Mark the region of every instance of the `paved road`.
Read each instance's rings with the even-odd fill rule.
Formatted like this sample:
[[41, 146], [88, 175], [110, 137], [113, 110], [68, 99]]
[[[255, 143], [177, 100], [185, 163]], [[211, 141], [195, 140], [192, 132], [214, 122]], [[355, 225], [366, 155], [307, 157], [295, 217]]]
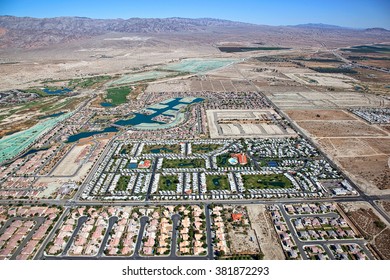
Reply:
[[63, 256], [67, 255], [68, 251], [73, 243], [74, 238], [75, 238], [83, 224], [87, 221], [88, 217], [86, 216], [81, 216], [78, 220], [78, 222], [76, 227], [71, 237], [68, 241], [61, 255], [62, 256]]
[[152, 187], [155, 175], [157, 169], [157, 165], [158, 163], [159, 157], [156, 157], [154, 160], [154, 162], [152, 168], [150, 181], [147, 192], [146, 196], [146, 200], [149, 200], [150, 198]]
[[[363, 198], [360, 196], [336, 197], [316, 198], [310, 198], [306, 197], [300, 198], [286, 198], [264, 199], [252, 199], [230, 200], [217, 199], [195, 200], [181, 200], [169, 201], [170, 200], [153, 201], [82, 201], [54, 199], [52, 200], [47, 199], [35, 200], [0, 200], [0, 205], [11, 205], [20, 203], [26, 205], [40, 205], [44, 204], [48, 205], [65, 206], [70, 206], [74, 207], [81, 206], [129, 206], [160, 205], [176, 205], [181, 204], [196, 205], [200, 204], [202, 205], [211, 203], [224, 204], [264, 204], [268, 205], [278, 203], [292, 203], [315, 202], [351, 202], [370, 201], [373, 203], [378, 200], [390, 200], [390, 195], [377, 195], [373, 196], [366, 196]], [[384, 209], [380, 209], [376, 204], [376, 207], [382, 215]]]
[[144, 231], [146, 226], [149, 221], [149, 217], [145, 216], [144, 216], [140, 218], [140, 227], [137, 240], [136, 241], [136, 245], [134, 250], [134, 254], [132, 255], [131, 259], [139, 259], [140, 257], [139, 253], [141, 248]]
[[171, 246], [171, 250], [170, 254], [168, 258], [170, 259], [174, 259], [178, 256], [176, 255], [177, 249], [177, 232], [178, 224], [180, 220], [181, 216], [178, 214], [173, 214], [172, 217], [173, 224], [172, 231]]
[[111, 230], [114, 225], [118, 220], [118, 218], [117, 216], [113, 216], [109, 218], [107, 230], [106, 229], [105, 235], [103, 239], [97, 255], [97, 257], [101, 257], [102, 256], [104, 251], [106, 247], [106, 244], [110, 235]]
[[212, 243], [212, 239], [211, 222], [210, 213], [209, 204], [205, 204], [207, 205], [204, 205], [205, 210], [206, 228], [208, 251], [208, 259], [214, 259], [214, 252]]

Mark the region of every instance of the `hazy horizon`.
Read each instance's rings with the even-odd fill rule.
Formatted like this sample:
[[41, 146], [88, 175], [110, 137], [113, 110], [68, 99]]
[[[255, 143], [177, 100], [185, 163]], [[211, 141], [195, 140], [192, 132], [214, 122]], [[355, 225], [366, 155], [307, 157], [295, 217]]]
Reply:
[[54, 2], [45, 0], [32, 2], [27, 0], [17, 1], [4, 0], [0, 4], [0, 15], [41, 18], [66, 17], [85, 17], [97, 19], [159, 18], [171, 18], [175, 17], [186, 18], [208, 18], [221, 19], [263, 25], [280, 26], [306, 24], [308, 23], [334, 25], [350, 28], [371, 28], [376, 27], [390, 29], [390, 18], [387, 13], [390, 9], [390, 2], [381, 0], [369, 1], [365, 0], [351, 1], [347, 0], [341, 2], [332, 0], [320, 3], [311, 1], [293, 1], [281, 0], [269, 2], [263, 1], [253, 1], [243, 0], [239, 2], [235, 1], [214, 1], [210, 2], [205, 0], [184, 2], [175, 0], [161, 1], [128, 1], [124, 3], [118, 0], [106, 1], [78, 1], [72, 0], [64, 2]]

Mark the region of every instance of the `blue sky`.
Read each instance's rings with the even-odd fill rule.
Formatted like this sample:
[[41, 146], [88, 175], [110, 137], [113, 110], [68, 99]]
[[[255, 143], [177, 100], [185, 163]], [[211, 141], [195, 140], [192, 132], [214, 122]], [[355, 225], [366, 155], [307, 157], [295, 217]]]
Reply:
[[151, 18], [184, 17], [192, 18], [209, 17], [233, 20], [258, 24], [277, 25], [291, 25], [303, 23], [324, 23], [356, 28], [369, 27], [382, 27], [390, 29], [390, 0], [265, 0], [226, 0], [222, 1], [218, 0], [128, 0], [69, 0], [65, 1], [53, 0], [0, 0], [0, 15], [9, 15], [38, 17], [77, 16], [96, 18], [123, 18], [140, 17]]

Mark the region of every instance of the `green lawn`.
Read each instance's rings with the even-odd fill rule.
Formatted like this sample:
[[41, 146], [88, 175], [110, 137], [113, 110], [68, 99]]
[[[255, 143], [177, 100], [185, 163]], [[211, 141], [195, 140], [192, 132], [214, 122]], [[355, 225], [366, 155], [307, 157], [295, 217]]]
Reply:
[[123, 146], [120, 152], [122, 154], [129, 154], [131, 152], [133, 145], [131, 144], [126, 144], [128, 145], [123, 145]]
[[193, 154], [200, 153], [198, 154], [208, 153], [213, 151], [221, 147], [221, 145], [219, 144], [192, 144], [192, 152]]
[[208, 190], [230, 190], [230, 186], [229, 184], [227, 175], [207, 175], [206, 178], [206, 185]]
[[217, 156], [217, 166], [220, 167], [229, 167], [233, 166], [228, 162], [229, 157], [230, 159], [230, 154], [224, 154]]
[[130, 177], [131, 176], [121, 176], [118, 182], [117, 183], [115, 190], [118, 191], [126, 191], [128, 183], [129, 183]]
[[161, 176], [159, 180], [158, 190], [171, 191], [175, 191], [177, 190], [178, 176], [176, 175], [167, 175], [165, 176]]
[[275, 174], [271, 175], [242, 175], [244, 186], [247, 189], [264, 189], [271, 188], [269, 189], [280, 188], [291, 188], [292, 184], [290, 180], [282, 174]]
[[111, 88], [107, 89], [107, 92], [106, 101], [111, 103], [114, 105], [120, 105], [127, 102], [127, 95], [131, 92], [131, 88], [127, 87], [119, 87], [117, 88]]
[[164, 159], [163, 162], [162, 168], [205, 168], [205, 163], [204, 159]]
[[180, 152], [180, 146], [178, 145], [145, 145], [142, 152], [143, 154], [158, 153], [170, 153], [179, 154]]

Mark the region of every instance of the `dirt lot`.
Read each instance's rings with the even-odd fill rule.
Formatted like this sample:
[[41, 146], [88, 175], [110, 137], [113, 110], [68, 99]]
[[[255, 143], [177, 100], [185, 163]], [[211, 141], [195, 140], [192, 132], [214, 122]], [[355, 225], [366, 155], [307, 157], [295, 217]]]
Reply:
[[375, 246], [382, 255], [384, 259], [389, 260], [390, 260], [390, 241], [389, 243], [390, 237], [390, 229], [388, 228], [375, 237], [374, 242]]
[[386, 200], [388, 201], [381, 200], [383, 201], [380, 201], [380, 203], [383, 209], [389, 214], [390, 214], [390, 201]]
[[352, 178], [359, 187], [364, 191], [370, 194], [385, 194], [390, 193], [390, 169], [389, 165], [390, 149], [390, 138], [379, 137], [377, 138], [327, 138], [317, 139], [318, 143], [326, 153], [334, 159]]
[[306, 130], [312, 135], [316, 137], [332, 137], [355, 136], [371, 136], [375, 135], [382, 136], [386, 135], [383, 131], [360, 121], [355, 121], [349, 120], [347, 121], [325, 121], [327, 122], [319, 121], [299, 121], [297, 122], [299, 126]]
[[390, 134], [390, 126], [381, 126], [382, 129], [389, 132]]
[[340, 205], [344, 210], [347, 214], [347, 215], [359, 229], [365, 237], [382, 256], [385, 259], [390, 259], [390, 231], [389, 226], [384, 219], [381, 219], [376, 211], [374, 211], [368, 203], [341, 203]]
[[259, 253], [259, 249], [257, 243], [255, 234], [254, 230], [249, 230], [246, 232], [238, 232], [233, 230], [232, 231], [230, 227], [228, 227], [229, 231], [229, 236], [231, 241], [231, 245], [230, 250], [231, 250], [231, 254], [245, 254], [252, 255], [257, 254]]
[[377, 193], [374, 188], [376, 187], [380, 190], [386, 190], [390, 189], [390, 170], [388, 162], [389, 156], [380, 155], [382, 156], [347, 157], [343, 158], [337, 158], [341, 165], [352, 177], [356, 179], [356, 183], [366, 192], [371, 193]]
[[62, 160], [52, 173], [52, 175], [57, 176], [71, 176], [77, 171], [80, 166], [80, 163], [79, 158], [81, 154], [87, 155], [87, 151], [86, 149], [88, 145], [83, 146], [79, 145], [81, 146], [75, 145]]
[[367, 143], [363, 140], [359, 138], [323, 138], [318, 141], [325, 151], [332, 155], [336, 157], [364, 156], [365, 155], [373, 155], [377, 154], [376, 148], [374, 149]]
[[356, 118], [348, 113], [342, 110], [285, 110], [285, 114], [286, 113], [293, 119], [297, 121], [302, 120], [356, 120]]
[[266, 210], [265, 205], [246, 205], [247, 209], [249, 218], [251, 222], [252, 227], [256, 233], [257, 236], [260, 243], [261, 251], [263, 252], [265, 260], [284, 260], [285, 258], [284, 254], [273, 226], [269, 216], [267, 214]]
[[377, 215], [375, 215], [372, 209], [366, 207], [362, 207], [353, 211], [348, 212], [348, 217], [357, 225], [358, 225], [360, 230], [367, 239], [371, 239], [374, 235], [378, 234], [384, 229], [376, 224], [381, 222]]
[[379, 153], [382, 153], [390, 155], [390, 138], [363, 138], [365, 139], [360, 139], [369, 145], [375, 150]]

